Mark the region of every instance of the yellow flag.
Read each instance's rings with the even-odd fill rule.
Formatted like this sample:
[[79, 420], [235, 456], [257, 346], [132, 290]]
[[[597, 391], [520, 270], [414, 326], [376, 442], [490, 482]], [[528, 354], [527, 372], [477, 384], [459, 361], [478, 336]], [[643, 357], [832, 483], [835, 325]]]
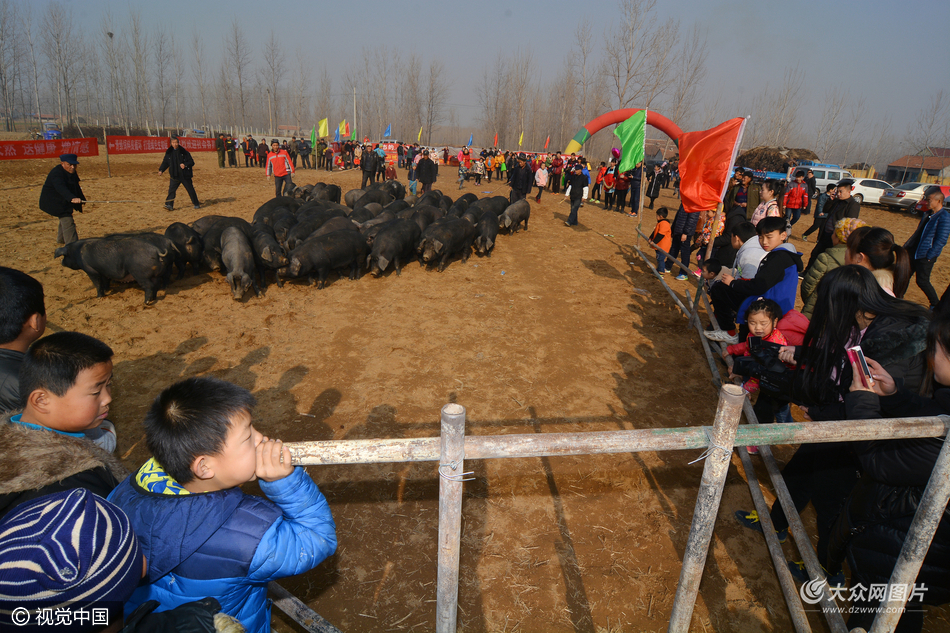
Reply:
[[341, 136], [347, 135], [346, 134], [346, 120], [345, 119], [340, 123], [339, 130]]
[[319, 121], [319, 127], [318, 134], [320, 137], [324, 137], [329, 136], [328, 127], [328, 120], [329, 119], [325, 118]]
[[421, 126], [417, 137], [417, 142], [421, 142], [421, 136], [423, 129]]
[[520, 148], [522, 146], [523, 138], [523, 130], [519, 138], [519, 142], [518, 144]]

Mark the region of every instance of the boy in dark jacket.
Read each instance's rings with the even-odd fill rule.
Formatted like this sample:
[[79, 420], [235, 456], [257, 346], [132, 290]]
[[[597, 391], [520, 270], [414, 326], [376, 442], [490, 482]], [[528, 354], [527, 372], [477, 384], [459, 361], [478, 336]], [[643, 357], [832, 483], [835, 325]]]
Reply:
[[42, 284], [31, 276], [12, 268], [0, 267], [0, 412], [15, 411], [22, 407], [19, 389], [19, 371], [27, 350], [32, 343], [41, 337], [45, 330], [46, 322], [45, 300]]
[[[145, 418], [146, 443], [154, 457], [118, 486], [108, 499], [128, 513], [148, 561], [147, 584], [139, 587], [125, 607], [127, 614], [147, 600], [158, 600], [163, 611], [208, 596], [218, 599], [223, 612], [238, 619], [249, 633], [270, 631], [270, 605], [266, 595], [269, 581], [306, 572], [335, 552], [337, 542], [334, 523], [326, 499], [303, 468], [293, 466], [289, 449], [278, 440], [269, 440], [253, 427], [250, 414], [256, 400], [247, 390], [215, 378], [195, 377], [167, 387], [155, 400]], [[266, 498], [244, 494], [239, 486], [257, 479]]]
[[802, 237], [802, 241], [807, 241], [808, 236], [817, 230], [823, 227], [828, 215], [827, 210], [834, 195], [836, 188], [836, 184], [828, 184], [824, 193], [819, 194], [816, 204], [815, 213], [812, 226], [803, 233]]
[[127, 473], [119, 462], [88, 439], [87, 433], [100, 430], [108, 414], [111, 401], [112, 349], [91, 336], [74, 332], [59, 332], [41, 339], [31, 346], [21, 366], [19, 389], [23, 406], [23, 413], [5, 417], [0, 424], [0, 516], [25, 501], [56, 492], [82, 487], [105, 498]]
[[177, 190], [180, 185], [184, 186], [195, 209], [199, 209], [200, 205], [192, 182], [194, 161], [189, 151], [181, 146], [177, 135], [171, 135], [170, 146], [166, 151], [162, 162], [158, 170], [159, 176], [168, 170], [170, 175], [169, 188], [164, 207], [167, 211], [172, 211]]
[[54, 168], [48, 175], [42, 188], [39, 203], [40, 209], [50, 215], [59, 218], [57, 237], [57, 244], [68, 244], [78, 240], [75, 224], [72, 215], [74, 211], [82, 212], [82, 202], [86, 199], [80, 186], [80, 179], [77, 172], [78, 160], [76, 154], [64, 154], [59, 157], [62, 165]]
[[794, 308], [799, 274], [803, 269], [801, 257], [790, 244], [784, 244], [787, 237], [785, 218], [765, 217], [756, 226], [760, 245], [767, 254], [760, 262], [753, 279], [736, 279], [728, 272], [722, 275], [721, 282], [713, 286], [710, 293], [715, 316], [722, 330], [705, 332], [708, 339], [734, 344], [745, 338], [743, 332], [736, 334], [734, 330], [737, 315], [741, 318], [748, 304], [756, 298], [761, 297], [774, 300], [781, 307], [783, 314]]

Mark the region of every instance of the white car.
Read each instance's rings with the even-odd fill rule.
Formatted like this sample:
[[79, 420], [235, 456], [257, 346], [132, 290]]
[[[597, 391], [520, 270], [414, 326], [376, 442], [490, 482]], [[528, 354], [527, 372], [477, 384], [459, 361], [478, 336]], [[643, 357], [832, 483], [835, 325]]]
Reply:
[[891, 188], [891, 185], [885, 181], [865, 178], [856, 178], [851, 187], [851, 196], [856, 199], [859, 203], [875, 204], [879, 204], [880, 198], [883, 194], [885, 190]]

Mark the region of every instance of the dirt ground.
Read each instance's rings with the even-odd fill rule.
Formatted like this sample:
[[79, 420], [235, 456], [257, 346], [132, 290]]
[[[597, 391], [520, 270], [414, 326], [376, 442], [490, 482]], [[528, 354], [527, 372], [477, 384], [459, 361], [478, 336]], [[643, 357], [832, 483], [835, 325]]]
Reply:
[[[295, 281], [236, 303], [220, 273], [204, 273], [173, 282], [153, 307], [144, 307], [140, 288], [120, 285], [100, 300], [85, 274], [64, 268], [53, 256], [56, 222], [37, 209], [40, 186], [55, 161], [1, 161], [0, 228], [6, 236], [0, 264], [24, 270], [45, 284], [50, 331], [77, 330], [97, 336], [115, 349], [116, 392], [111, 415], [119, 431], [119, 453], [131, 469], [147, 459], [140, 419], [161, 388], [188, 375], [211, 374], [252, 390], [259, 400], [254, 422], [265, 434], [289, 441], [365, 438], [427, 437], [438, 435], [440, 406], [453, 400], [468, 408], [468, 434], [540, 433], [711, 425], [717, 400], [697, 336], [633, 250], [635, 220], [589, 204], [581, 208], [579, 228], [564, 227], [569, 205], [548, 192], [533, 208], [529, 231], [499, 238], [494, 257], [455, 261], [441, 274], [410, 264], [402, 274], [351, 281], [334, 277], [323, 291]], [[693, 451], [466, 462], [475, 479], [464, 486], [459, 623], [463, 631], [666, 631], [702, 468]], [[314, 571], [281, 583], [343, 631], [425, 631], [434, 629], [438, 478], [435, 463], [308, 468], [330, 502], [339, 533], [339, 551]], [[82, 159], [79, 171], [89, 200], [134, 202], [96, 203], [76, 219], [80, 238], [124, 231], [162, 230], [173, 221], [190, 222], [206, 214], [250, 216], [274, 191], [260, 169], [218, 169], [214, 154], [196, 154], [195, 183], [204, 208], [193, 211], [182, 189], [175, 212], [162, 210], [168, 177], [155, 175], [161, 155], [114, 157], [109, 179], [104, 157]], [[752, 506], [738, 460], [735, 456], [693, 619], [694, 631], [785, 631], [792, 627], [762, 538], [735, 523], [733, 510]], [[889, 228], [902, 243], [916, 226], [916, 219], [868, 206], [861, 218]], [[297, 172], [296, 183], [330, 182], [348, 190], [359, 185], [357, 172]], [[508, 194], [503, 185], [468, 182], [464, 192]], [[925, 631], [948, 630], [946, 610], [931, 612]], [[944, 257], [934, 269], [934, 285], [942, 292], [950, 277]], [[459, 194], [452, 175], [443, 169], [442, 190], [453, 198]], [[293, 623], [275, 611], [274, 630], [295, 630]], [[676, 208], [670, 189], [657, 202]], [[654, 218], [648, 210], [643, 231], [653, 230]], [[908, 298], [923, 302], [923, 294], [913, 286]], [[793, 448], [779, 447], [776, 455], [787, 460]], [[812, 614], [814, 630], [826, 630], [819, 616]], [[806, 254], [813, 244], [793, 240]], [[786, 557], [798, 558], [790, 539]], [[669, 280], [682, 293], [687, 283]]]

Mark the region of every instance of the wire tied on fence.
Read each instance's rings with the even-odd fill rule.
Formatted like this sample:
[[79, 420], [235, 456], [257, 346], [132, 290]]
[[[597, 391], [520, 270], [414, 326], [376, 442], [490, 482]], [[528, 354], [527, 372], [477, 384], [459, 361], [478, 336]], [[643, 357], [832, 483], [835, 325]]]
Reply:
[[712, 437], [713, 427], [709, 426], [703, 426], [702, 428], [708, 442], [708, 446], [704, 452], [698, 457], [692, 461], [688, 462], [688, 466], [703, 460], [712, 454], [712, 451], [716, 449], [722, 450], [728, 457], [732, 452], [732, 447], [727, 447], [716, 444]]
[[454, 461], [447, 464], [440, 463], [438, 469], [440, 477], [448, 481], [462, 482], [467, 481], [471, 481], [476, 478], [470, 475], [474, 475], [474, 471], [465, 472], [457, 474], [444, 473], [443, 468], [449, 468], [454, 471], [459, 467], [460, 463], [458, 461]]

